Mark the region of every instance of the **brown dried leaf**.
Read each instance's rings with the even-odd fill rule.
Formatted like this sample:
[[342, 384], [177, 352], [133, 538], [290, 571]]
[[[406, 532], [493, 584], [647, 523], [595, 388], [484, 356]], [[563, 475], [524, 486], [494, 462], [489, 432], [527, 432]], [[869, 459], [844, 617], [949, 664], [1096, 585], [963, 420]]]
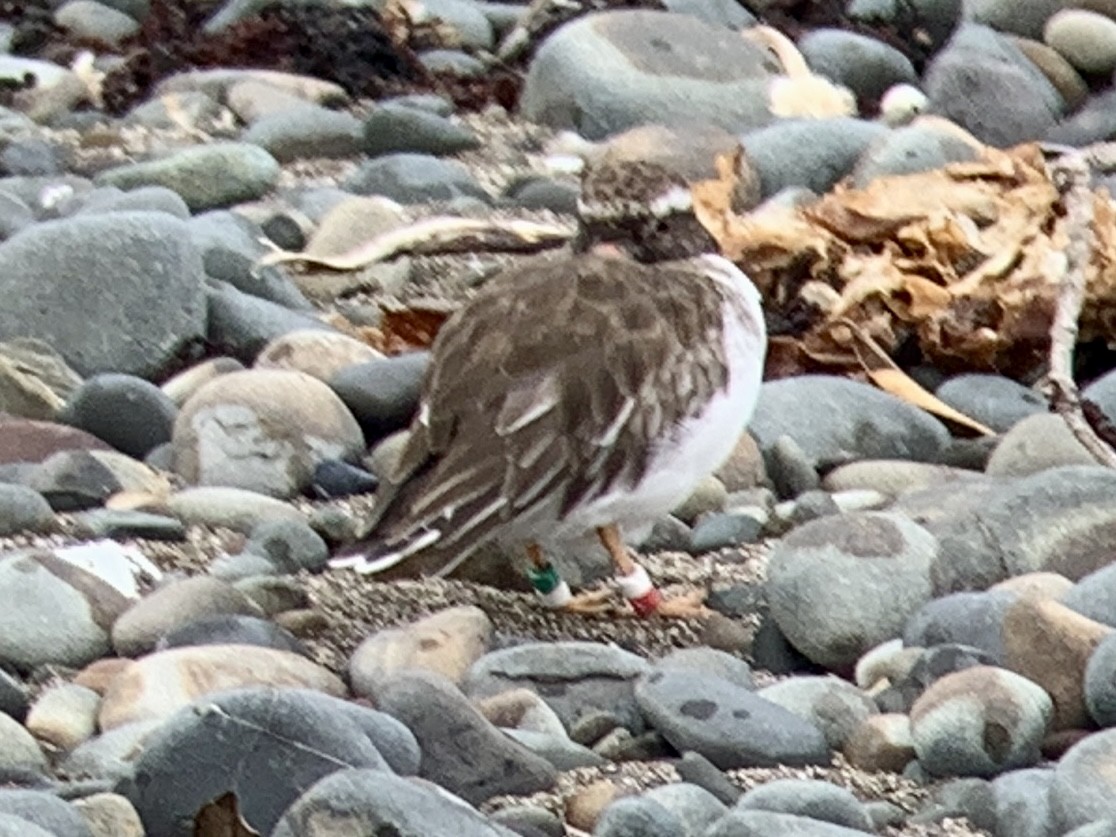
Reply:
[[194, 826], [194, 837], [260, 837], [260, 833], [249, 826], [239, 814], [237, 800], [235, 793], [229, 792], [201, 808], [195, 817]]
[[855, 348], [859, 362], [871, 381], [881, 389], [911, 404], [940, 417], [947, 419], [983, 435], [995, 435], [995, 431], [944, 403], [903, 372], [870, 337], [854, 324], [842, 320], [838, 325], [847, 329]]
[[451, 315], [453, 311], [444, 305], [437, 304], [425, 305], [413, 304], [407, 307], [393, 307], [382, 304], [383, 316], [380, 328], [384, 345], [383, 352], [390, 354], [397, 354], [418, 349], [425, 349], [431, 346], [440, 328]]
[[868, 372], [869, 377], [879, 388], [908, 402], [928, 412], [962, 425], [983, 435], [995, 435], [995, 431], [990, 428], [947, 405], [925, 389], [900, 369], [896, 367], [879, 369]]

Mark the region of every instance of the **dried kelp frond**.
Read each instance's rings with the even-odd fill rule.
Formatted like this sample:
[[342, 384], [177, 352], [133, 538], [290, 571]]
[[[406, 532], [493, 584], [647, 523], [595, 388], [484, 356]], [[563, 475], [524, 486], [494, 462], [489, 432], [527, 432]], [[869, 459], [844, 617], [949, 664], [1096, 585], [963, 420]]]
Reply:
[[[979, 159], [928, 172], [880, 178], [860, 189], [842, 185], [806, 207], [766, 209], [743, 216], [733, 215], [725, 198], [732, 188], [730, 160], [721, 161], [721, 177], [693, 186], [698, 215], [727, 256], [745, 268], [760, 286], [773, 310], [783, 312], [792, 307], [812, 314], [782, 331], [779, 355], [783, 374], [806, 368], [857, 368], [856, 352], [830, 324], [847, 317], [890, 354], [912, 339], [925, 358], [943, 370], [988, 370], [1027, 379], [1044, 366], [1056, 298], [1065, 269], [1066, 227], [1063, 203], [1038, 146], [1028, 144], [1006, 151], [983, 148]], [[1081, 324], [1081, 340], [1106, 339], [1116, 327], [1116, 216], [1106, 190], [1093, 192], [1095, 242], [1086, 280], [1086, 297]]]
[[191, 68], [234, 67], [282, 70], [338, 82], [350, 95], [375, 97], [407, 89], [406, 85], [421, 82], [430, 87], [430, 78], [407, 43], [411, 34], [405, 18], [395, 15], [386, 20], [371, 7], [309, 5], [296, 2], [274, 4], [218, 33], [206, 33], [195, 9], [181, 0], [154, 0], [139, 35], [124, 43], [125, 61], [105, 79], [105, 106], [110, 112], [121, 113], [144, 99], [157, 82], [168, 75]]

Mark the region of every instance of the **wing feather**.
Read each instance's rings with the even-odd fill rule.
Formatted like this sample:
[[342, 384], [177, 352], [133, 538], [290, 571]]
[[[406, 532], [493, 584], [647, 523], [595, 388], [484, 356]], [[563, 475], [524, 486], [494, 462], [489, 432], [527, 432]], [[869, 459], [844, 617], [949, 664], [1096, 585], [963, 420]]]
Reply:
[[553, 509], [554, 523], [578, 504], [619, 486], [634, 485], [645, 473], [656, 440], [695, 409], [689, 395], [708, 395], [727, 381], [719, 346], [704, 350], [700, 343], [719, 328], [721, 299], [714, 283], [697, 281], [683, 270], [589, 256], [537, 261], [535, 269], [510, 271], [496, 278], [444, 325], [436, 341], [422, 396], [423, 422], [415, 421], [398, 470], [399, 480], [389, 482], [377, 506], [369, 540], [353, 548], [367, 564], [393, 574], [447, 574], [479, 547], [537, 509]]

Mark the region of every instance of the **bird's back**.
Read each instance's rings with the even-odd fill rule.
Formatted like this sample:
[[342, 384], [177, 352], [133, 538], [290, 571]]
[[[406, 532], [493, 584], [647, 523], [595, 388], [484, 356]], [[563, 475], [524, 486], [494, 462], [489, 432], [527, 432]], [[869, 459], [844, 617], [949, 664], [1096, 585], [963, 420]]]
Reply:
[[435, 343], [417, 417], [394, 477], [383, 486], [369, 540], [360, 547], [396, 574], [438, 574], [453, 568], [486, 539], [512, 531], [524, 537], [558, 522], [606, 494], [631, 490], [645, 475], [659, 444], [729, 385], [732, 347], [725, 343], [725, 311], [730, 309], [748, 320], [762, 359], [763, 322], [754, 288], [734, 288], [700, 259], [646, 266], [625, 258], [583, 254], [531, 263], [498, 276], [444, 325]]

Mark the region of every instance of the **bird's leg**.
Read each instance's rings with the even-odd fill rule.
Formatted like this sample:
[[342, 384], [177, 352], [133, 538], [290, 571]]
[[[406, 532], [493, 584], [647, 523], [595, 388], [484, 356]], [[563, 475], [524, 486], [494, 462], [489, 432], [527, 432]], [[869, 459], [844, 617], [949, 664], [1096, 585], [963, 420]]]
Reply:
[[691, 618], [708, 615], [709, 611], [704, 605], [705, 593], [700, 591], [666, 599], [650, 579], [645, 569], [634, 560], [623, 541], [617, 526], [613, 524], [596, 529], [598, 537], [610, 556], [617, 571], [617, 580], [623, 594], [637, 615], [643, 617], [654, 615], [666, 617]]
[[530, 564], [528, 575], [532, 586], [544, 604], [549, 608], [577, 613], [593, 614], [602, 612], [608, 608], [607, 601], [610, 596], [608, 589], [584, 592], [574, 595], [565, 581], [561, 579], [555, 568], [545, 556], [541, 547], [536, 543], [529, 543], [527, 549]]

